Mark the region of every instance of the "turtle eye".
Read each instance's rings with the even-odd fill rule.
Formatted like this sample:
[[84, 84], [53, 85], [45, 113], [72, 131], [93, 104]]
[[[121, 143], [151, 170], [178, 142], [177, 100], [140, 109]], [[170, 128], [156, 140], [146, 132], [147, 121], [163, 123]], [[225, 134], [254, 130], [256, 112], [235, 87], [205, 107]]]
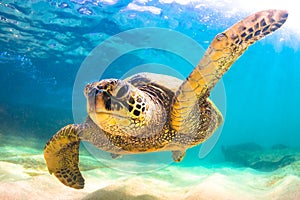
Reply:
[[219, 33], [220, 34], [217, 34], [216, 38], [219, 42], [220, 41], [227, 37], [225, 33]]
[[128, 88], [129, 90], [128, 85], [125, 85], [121, 87], [118, 91], [116, 95], [116, 98], [121, 98], [127, 94], [128, 92]]

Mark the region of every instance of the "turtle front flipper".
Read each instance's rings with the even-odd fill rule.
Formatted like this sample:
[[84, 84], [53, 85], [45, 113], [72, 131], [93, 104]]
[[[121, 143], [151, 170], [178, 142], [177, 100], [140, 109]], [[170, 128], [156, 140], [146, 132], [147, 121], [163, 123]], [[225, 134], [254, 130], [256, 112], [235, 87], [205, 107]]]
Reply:
[[123, 157], [121, 156], [123, 155], [119, 154], [112, 153], [110, 154], [112, 159], [115, 159]]
[[191, 124], [186, 122], [195, 106], [199, 102], [199, 98], [205, 100], [209, 95], [210, 90], [214, 87], [224, 74], [231, 66], [245, 51], [250, 45], [267, 35], [278, 29], [284, 24], [287, 19], [288, 15], [287, 11], [281, 10], [268, 10], [264, 11], [261, 11], [247, 17], [234, 25], [225, 31], [217, 35], [213, 40], [199, 63], [179, 88], [173, 100], [173, 105], [171, 111], [171, 125], [174, 130], [184, 133], [186, 129]]
[[55, 134], [47, 143], [44, 149], [44, 157], [46, 161], [49, 172], [54, 174], [62, 183], [73, 188], [80, 189], [84, 188], [84, 180], [80, 172], [78, 167], [79, 157], [79, 146], [80, 140], [78, 136], [77, 130], [79, 126], [77, 125], [67, 125]]

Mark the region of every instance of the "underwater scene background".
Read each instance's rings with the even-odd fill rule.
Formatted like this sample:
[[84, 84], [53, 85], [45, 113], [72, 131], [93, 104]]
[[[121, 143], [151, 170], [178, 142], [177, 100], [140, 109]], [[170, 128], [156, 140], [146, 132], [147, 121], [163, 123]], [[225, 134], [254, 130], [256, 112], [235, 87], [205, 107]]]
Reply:
[[[211, 1], [201, 0], [69, 0], [64, 1], [40, 0], [23, 1], [1, 0], [0, 5], [0, 143], [0, 199], [300, 199], [300, 153], [299, 134], [300, 66], [300, 46], [299, 12], [294, 1], [261, 1], [215, 0]], [[114, 35], [139, 28], [162, 28], [162, 32], [168, 30], [173, 31], [194, 41], [205, 50], [214, 36], [250, 14], [262, 9], [288, 9], [289, 18], [282, 28], [250, 47], [225, 75], [212, 93], [212, 98], [223, 114], [225, 120], [223, 125], [210, 140], [203, 144], [188, 150], [184, 160], [179, 163], [172, 163], [170, 152], [124, 156], [113, 161], [107, 153], [98, 151], [88, 143], [82, 143], [80, 151], [80, 168], [86, 180], [85, 190], [76, 190], [66, 187], [48, 172], [43, 156], [43, 150], [46, 143], [60, 128], [68, 124], [84, 122], [86, 115], [83, 87], [76, 87], [78, 82], [83, 85], [101, 78], [122, 78], [125, 74], [138, 72], [142, 70], [169, 74], [184, 78], [192, 71], [194, 65], [172, 52], [147, 46], [149, 35], [142, 40], [131, 38], [134, 43], [144, 47], [122, 54], [106, 66], [101, 66], [102, 61], [111, 57], [110, 52], [98, 52], [99, 68], [103, 68], [103, 73], [84, 79], [78, 79], [80, 70], [101, 44], [106, 44], [119, 49]], [[188, 48], [178, 40], [175, 46], [188, 54], [192, 49]], [[191, 58], [197, 63], [201, 58], [203, 51], [199, 55]], [[169, 39], [162, 34], [161, 43]], [[196, 56], [198, 52], [189, 53]]]

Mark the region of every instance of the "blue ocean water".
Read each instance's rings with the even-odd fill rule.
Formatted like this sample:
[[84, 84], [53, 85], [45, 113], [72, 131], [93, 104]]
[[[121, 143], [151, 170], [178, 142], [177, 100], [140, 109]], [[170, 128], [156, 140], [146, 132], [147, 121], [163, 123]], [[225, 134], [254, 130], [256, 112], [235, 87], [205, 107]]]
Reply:
[[[0, 2], [0, 83], [1, 87], [0, 100], [0, 140], [3, 146], [8, 143], [13, 144], [18, 140], [23, 141], [24, 146], [29, 145], [42, 150], [48, 139], [60, 128], [74, 122], [73, 110], [74, 84], [80, 68], [92, 51], [108, 39], [129, 30], [154, 27], [173, 30], [190, 38], [206, 49], [215, 35], [250, 14], [263, 9], [276, 7], [281, 8], [280, 3], [277, 2], [269, 7], [265, 4], [248, 8], [237, 1], [191, 1], [99, 0], [49, 0], [19, 1], [5, 0]], [[216, 104], [221, 107], [225, 120], [215, 147], [208, 155], [201, 159], [198, 157], [200, 146], [189, 150], [184, 161], [176, 166], [197, 166], [203, 161], [218, 163], [225, 160], [221, 150], [223, 146], [253, 143], [266, 148], [279, 144], [291, 148], [299, 148], [300, 78], [300, 52], [299, 47], [300, 32], [295, 22], [298, 15], [292, 9], [287, 24], [273, 34], [251, 46], [222, 79], [220, 89], [225, 95]], [[126, 53], [114, 60], [104, 72], [102, 78], [119, 78], [137, 66], [153, 63], [157, 64], [153, 70], [159, 71], [159, 65], [166, 66], [185, 78], [194, 67], [185, 59], [165, 50], [148, 47]], [[26, 138], [35, 138], [38, 142], [26, 144]], [[97, 59], [106, 59], [111, 56], [109, 51], [104, 56]], [[217, 100], [219, 89], [213, 92]], [[204, 52], [199, 52], [199, 60]], [[95, 80], [85, 80], [86, 83]], [[291, 4], [287, 8], [294, 8]], [[6, 139], [11, 137], [15, 140]], [[145, 41], [134, 41], [137, 43]]]

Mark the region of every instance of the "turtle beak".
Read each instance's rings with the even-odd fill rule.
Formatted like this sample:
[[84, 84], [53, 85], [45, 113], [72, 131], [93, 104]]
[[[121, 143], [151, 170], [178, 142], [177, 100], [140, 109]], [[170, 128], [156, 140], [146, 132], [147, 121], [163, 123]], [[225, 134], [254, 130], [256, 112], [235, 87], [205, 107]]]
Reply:
[[87, 95], [89, 110], [90, 112], [94, 112], [98, 113], [110, 111], [111, 109], [111, 96], [104, 90], [97, 87], [92, 87], [94, 88], [91, 88]]
[[90, 113], [92, 112], [95, 113], [110, 112], [112, 109], [111, 104], [113, 96], [112, 97], [111, 93], [114, 89], [117, 81], [115, 80], [103, 80], [99, 82], [95, 82], [87, 85], [84, 92], [87, 99], [87, 108]]
[[91, 88], [87, 95], [88, 105], [90, 113], [91, 112], [95, 111], [96, 103], [96, 99], [97, 95], [99, 92], [100, 91], [96, 88]]

